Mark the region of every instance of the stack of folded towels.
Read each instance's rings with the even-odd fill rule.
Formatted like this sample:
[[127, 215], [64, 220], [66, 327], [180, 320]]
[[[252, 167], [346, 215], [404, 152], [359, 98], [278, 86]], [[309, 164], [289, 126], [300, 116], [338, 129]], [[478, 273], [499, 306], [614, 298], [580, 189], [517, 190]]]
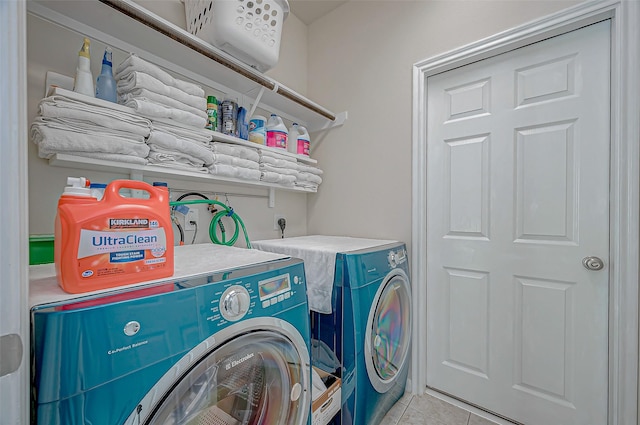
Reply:
[[63, 95], [54, 95], [42, 99], [38, 105], [38, 114], [30, 128], [31, 137], [34, 143], [38, 145], [38, 153], [41, 158], [50, 158], [57, 153], [61, 153], [91, 158], [144, 165], [150, 149], [144, 140], [149, 136], [151, 129], [151, 121], [132, 113], [123, 112], [116, 109], [103, 107], [70, 98]]
[[150, 165], [154, 165], [185, 170], [206, 173], [210, 172], [207, 167], [214, 163], [214, 156], [209, 148], [209, 144], [212, 139], [212, 132], [205, 129], [191, 129], [153, 121], [151, 131], [147, 143], [150, 148], [148, 159]]
[[259, 163], [261, 174], [260, 180], [265, 182], [278, 184], [286, 186], [293, 186], [298, 177], [298, 164], [295, 158], [287, 156], [265, 149], [259, 149], [260, 154]]
[[181, 124], [201, 129], [205, 127], [208, 119], [206, 111], [207, 107], [204, 90], [199, 85], [175, 78], [154, 64], [146, 61], [132, 53], [117, 67], [116, 72], [118, 102], [134, 109], [142, 115], [152, 118], [162, 118], [172, 120]]
[[294, 186], [317, 191], [318, 186], [323, 182], [321, 176], [324, 172], [322, 170], [316, 167], [298, 163], [298, 176]]
[[257, 149], [228, 143], [218, 142], [213, 142], [208, 146], [213, 156], [213, 161], [208, 167], [208, 171], [213, 175], [237, 178], [247, 180], [259, 181], [261, 177], [261, 172], [259, 169], [259, 160], [260, 156]]

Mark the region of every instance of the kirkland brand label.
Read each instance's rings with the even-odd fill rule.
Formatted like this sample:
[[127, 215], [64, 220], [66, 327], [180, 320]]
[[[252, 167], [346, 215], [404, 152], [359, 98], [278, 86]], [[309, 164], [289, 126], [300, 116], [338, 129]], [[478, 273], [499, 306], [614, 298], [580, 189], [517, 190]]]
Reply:
[[116, 218], [109, 219], [109, 229], [127, 229], [136, 228], [147, 229], [152, 226], [150, 226], [150, 220], [142, 218], [130, 219]]

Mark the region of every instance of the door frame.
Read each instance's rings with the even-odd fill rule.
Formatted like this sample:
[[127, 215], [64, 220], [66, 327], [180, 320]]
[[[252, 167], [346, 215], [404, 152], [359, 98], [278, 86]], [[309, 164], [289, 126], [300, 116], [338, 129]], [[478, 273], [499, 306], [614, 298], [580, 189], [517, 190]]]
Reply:
[[0, 38], [0, 49], [3, 53], [0, 59], [0, 89], [1, 97], [0, 116], [0, 181], [4, 183], [0, 188], [0, 198], [11, 202], [0, 213], [0, 293], [0, 366], [3, 362], [10, 363], [9, 367], [0, 367], [0, 409], [7, 424], [29, 423], [30, 378], [29, 359], [30, 350], [29, 339], [30, 332], [28, 301], [28, 183], [27, 160], [28, 156], [27, 85], [27, 67], [26, 0], [0, 2], [0, 27], [2, 31]]
[[626, 425], [638, 423], [638, 317], [639, 299], [638, 284], [640, 280], [638, 261], [640, 249], [640, 124], [637, 118], [640, 114], [640, 83], [637, 77], [640, 73], [640, 58], [635, 41], [640, 39], [640, 2], [629, 0], [597, 0], [587, 1], [553, 14], [417, 63], [413, 65], [412, 164], [412, 250], [413, 312], [411, 392], [422, 395], [426, 389], [427, 326], [426, 297], [426, 256], [428, 252], [426, 240], [427, 118], [427, 77], [503, 53], [607, 19], [611, 19], [611, 108], [610, 209], [609, 326], [609, 376], [608, 425]]

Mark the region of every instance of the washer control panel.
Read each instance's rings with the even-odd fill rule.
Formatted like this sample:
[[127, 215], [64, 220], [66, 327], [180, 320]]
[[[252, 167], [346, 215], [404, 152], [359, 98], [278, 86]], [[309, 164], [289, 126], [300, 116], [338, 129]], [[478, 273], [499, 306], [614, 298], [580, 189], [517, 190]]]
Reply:
[[220, 299], [219, 311], [224, 318], [229, 321], [236, 321], [242, 319], [246, 314], [250, 306], [250, 296], [248, 291], [243, 286], [237, 285], [233, 285], [225, 290]]

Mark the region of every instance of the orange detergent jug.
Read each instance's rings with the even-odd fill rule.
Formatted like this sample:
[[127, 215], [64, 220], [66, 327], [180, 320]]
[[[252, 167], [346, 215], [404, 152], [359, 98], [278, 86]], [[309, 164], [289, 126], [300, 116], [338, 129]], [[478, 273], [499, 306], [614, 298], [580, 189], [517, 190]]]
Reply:
[[[174, 270], [173, 230], [170, 218], [169, 195], [166, 185], [157, 187], [141, 181], [127, 180], [115, 180], [107, 185], [103, 198], [98, 200], [90, 195], [89, 181], [83, 178], [68, 178], [68, 185], [59, 200], [55, 223], [54, 260], [58, 284], [65, 291], [71, 293], [83, 293], [173, 276]], [[126, 197], [121, 194], [121, 189], [132, 189], [148, 192], [148, 199]]]

